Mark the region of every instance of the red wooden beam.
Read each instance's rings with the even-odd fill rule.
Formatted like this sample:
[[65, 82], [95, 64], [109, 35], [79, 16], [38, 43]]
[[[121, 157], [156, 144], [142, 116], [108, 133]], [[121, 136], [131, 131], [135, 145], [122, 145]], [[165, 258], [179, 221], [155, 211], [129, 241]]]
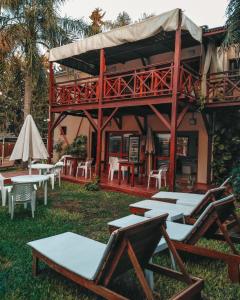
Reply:
[[122, 118], [120, 115], [119, 118], [113, 117], [115, 118], [113, 118], [119, 130], [122, 130]]
[[177, 129], [181, 123], [183, 119], [190, 107], [190, 104], [187, 104], [184, 108], [179, 115], [177, 119]]
[[[151, 104], [155, 105], [156, 104], [170, 104], [172, 101], [172, 97], [166, 96], [164, 97], [149, 97], [143, 98], [127, 99], [117, 100], [109, 102], [105, 102], [100, 105], [101, 108], [111, 108], [120, 107], [118, 108], [125, 107], [134, 107], [145, 106]], [[57, 113], [65, 111], [69, 111], [90, 110], [97, 109], [99, 108], [99, 104], [95, 103], [90, 103], [92, 104], [84, 104], [62, 105], [54, 105], [52, 108], [52, 112], [56, 112]]]
[[83, 116], [80, 121], [78, 129], [76, 134], [76, 138], [77, 138], [80, 131], [83, 120]]
[[120, 108], [116, 107], [111, 114], [104, 123], [101, 128], [102, 132], [111, 120], [115, 114], [118, 110]]
[[97, 125], [95, 121], [87, 110], [83, 110], [84, 113], [87, 118], [94, 129], [96, 132], [97, 129]]
[[156, 115], [165, 126], [170, 130], [171, 130], [171, 125], [169, 121], [163, 116], [165, 115], [163, 115], [158, 111], [156, 107], [151, 104], [149, 104], [149, 106]]
[[104, 74], [106, 66], [105, 63], [105, 54], [104, 49], [101, 49], [100, 52], [100, 63], [99, 82], [99, 100], [98, 115], [97, 134], [97, 144], [96, 163], [96, 174], [100, 179], [101, 175], [101, 163], [102, 145], [102, 129], [101, 131], [103, 119], [102, 104], [104, 92]]
[[145, 134], [144, 127], [138, 117], [139, 116], [134, 116], [134, 117], [141, 132], [141, 134]]
[[181, 24], [182, 14], [180, 9], [179, 12], [179, 18], [178, 29], [176, 30], [175, 37], [175, 43], [174, 60], [173, 83], [172, 101], [171, 118], [171, 133], [170, 150], [170, 154], [169, 177], [169, 185], [170, 191], [174, 191], [175, 187], [176, 165], [176, 149], [177, 127], [177, 117], [178, 101], [179, 79], [180, 71], [181, 49]]

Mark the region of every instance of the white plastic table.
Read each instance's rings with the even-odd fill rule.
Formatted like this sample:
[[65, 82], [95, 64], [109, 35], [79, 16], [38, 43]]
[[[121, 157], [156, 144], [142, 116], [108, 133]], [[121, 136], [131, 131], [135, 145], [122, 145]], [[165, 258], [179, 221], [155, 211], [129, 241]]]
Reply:
[[44, 204], [47, 205], [47, 184], [49, 177], [50, 176], [44, 175], [20, 175], [22, 176], [17, 176], [11, 177], [11, 181], [14, 183], [44, 183]]
[[31, 167], [31, 169], [34, 169], [39, 170], [39, 175], [41, 175], [54, 168], [54, 165], [50, 164], [36, 163], [37, 164], [32, 164]]

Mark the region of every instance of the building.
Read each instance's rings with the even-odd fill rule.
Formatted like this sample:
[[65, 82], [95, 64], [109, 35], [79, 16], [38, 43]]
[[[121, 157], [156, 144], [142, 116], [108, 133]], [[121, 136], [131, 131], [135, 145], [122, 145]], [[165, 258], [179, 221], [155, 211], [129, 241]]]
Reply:
[[[50, 116], [48, 149], [51, 156], [53, 152], [53, 144], [62, 137], [70, 142], [80, 133], [88, 136], [88, 157], [94, 158], [97, 175], [101, 178], [106, 170], [110, 155], [125, 158], [129, 156], [130, 137], [137, 136], [139, 141], [139, 152], [138, 159], [142, 161], [146, 160], [145, 149], [147, 129], [151, 128], [154, 133], [155, 151], [153, 158], [153, 165], [156, 169], [163, 161], [169, 164], [168, 180], [170, 189], [174, 190], [177, 174], [179, 178], [192, 178], [200, 187], [210, 183], [210, 171], [213, 117], [216, 110], [223, 110], [239, 106], [239, 64], [232, 49], [221, 54], [218, 50], [226, 31], [224, 27], [211, 29], [196, 26], [180, 9], [176, 9], [135, 24], [116, 29], [67, 45], [52, 49], [50, 53]], [[54, 79], [53, 62], [79, 71], [68, 80]]]

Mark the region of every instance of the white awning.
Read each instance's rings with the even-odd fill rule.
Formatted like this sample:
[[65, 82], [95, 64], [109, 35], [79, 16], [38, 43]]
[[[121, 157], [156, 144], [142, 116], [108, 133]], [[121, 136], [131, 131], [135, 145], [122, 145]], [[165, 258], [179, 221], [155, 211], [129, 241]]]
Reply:
[[[58, 61], [85, 53], [89, 51], [118, 46], [126, 43], [130, 43], [138, 41], [154, 36], [162, 31], [174, 31], [178, 28], [179, 13], [179, 9], [175, 9], [156, 16], [154, 16], [145, 20], [141, 22], [126, 26], [115, 29], [108, 32], [101, 33], [76, 42], [59, 47], [51, 49], [49, 55], [49, 61], [54, 62]], [[182, 12], [182, 19], [181, 28], [188, 31], [193, 38], [201, 43], [202, 39], [202, 29], [194, 23], [186, 16]]]

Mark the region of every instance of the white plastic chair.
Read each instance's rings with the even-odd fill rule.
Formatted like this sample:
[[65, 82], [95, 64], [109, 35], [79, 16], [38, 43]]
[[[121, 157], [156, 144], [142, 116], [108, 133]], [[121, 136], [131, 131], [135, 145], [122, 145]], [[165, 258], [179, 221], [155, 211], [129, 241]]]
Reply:
[[31, 183], [16, 183], [18, 184], [13, 184], [13, 186], [10, 192], [9, 193], [9, 212], [11, 215], [11, 219], [13, 219], [15, 205], [20, 204], [24, 204], [24, 207], [27, 208], [27, 204], [29, 203], [31, 204], [32, 218], [34, 218], [34, 214], [36, 205], [36, 185]]
[[168, 166], [164, 165], [163, 165], [157, 170], [152, 170], [149, 175], [148, 178], [148, 186], [147, 188], [149, 189], [151, 177], [152, 178], [156, 179], [156, 188], [162, 189], [161, 188], [161, 182], [163, 178], [164, 182], [165, 188], [167, 184], [167, 176]]
[[90, 159], [92, 160], [88, 160], [84, 162], [79, 162], [77, 167], [76, 176], [77, 177], [80, 170], [82, 170], [82, 176], [85, 176], [85, 179], [87, 179], [88, 171], [89, 169], [90, 178], [91, 180], [91, 173], [92, 161], [94, 160]]
[[[119, 172], [119, 158], [117, 157], [109, 157], [109, 167], [108, 180], [111, 179], [109, 180], [113, 181], [114, 174], [115, 172]], [[122, 177], [124, 181], [124, 174], [126, 170], [127, 172], [128, 168], [123, 166], [121, 169], [122, 173]]]
[[61, 185], [61, 176], [62, 166], [57, 163], [54, 165], [54, 169], [53, 167], [48, 175], [51, 182], [52, 189], [54, 189], [55, 185], [55, 179], [58, 178], [59, 188]]
[[4, 184], [4, 180], [8, 178], [5, 178], [0, 172], [0, 186], [2, 201], [2, 206], [6, 206], [7, 196], [9, 191], [11, 190], [12, 186], [5, 186]]

